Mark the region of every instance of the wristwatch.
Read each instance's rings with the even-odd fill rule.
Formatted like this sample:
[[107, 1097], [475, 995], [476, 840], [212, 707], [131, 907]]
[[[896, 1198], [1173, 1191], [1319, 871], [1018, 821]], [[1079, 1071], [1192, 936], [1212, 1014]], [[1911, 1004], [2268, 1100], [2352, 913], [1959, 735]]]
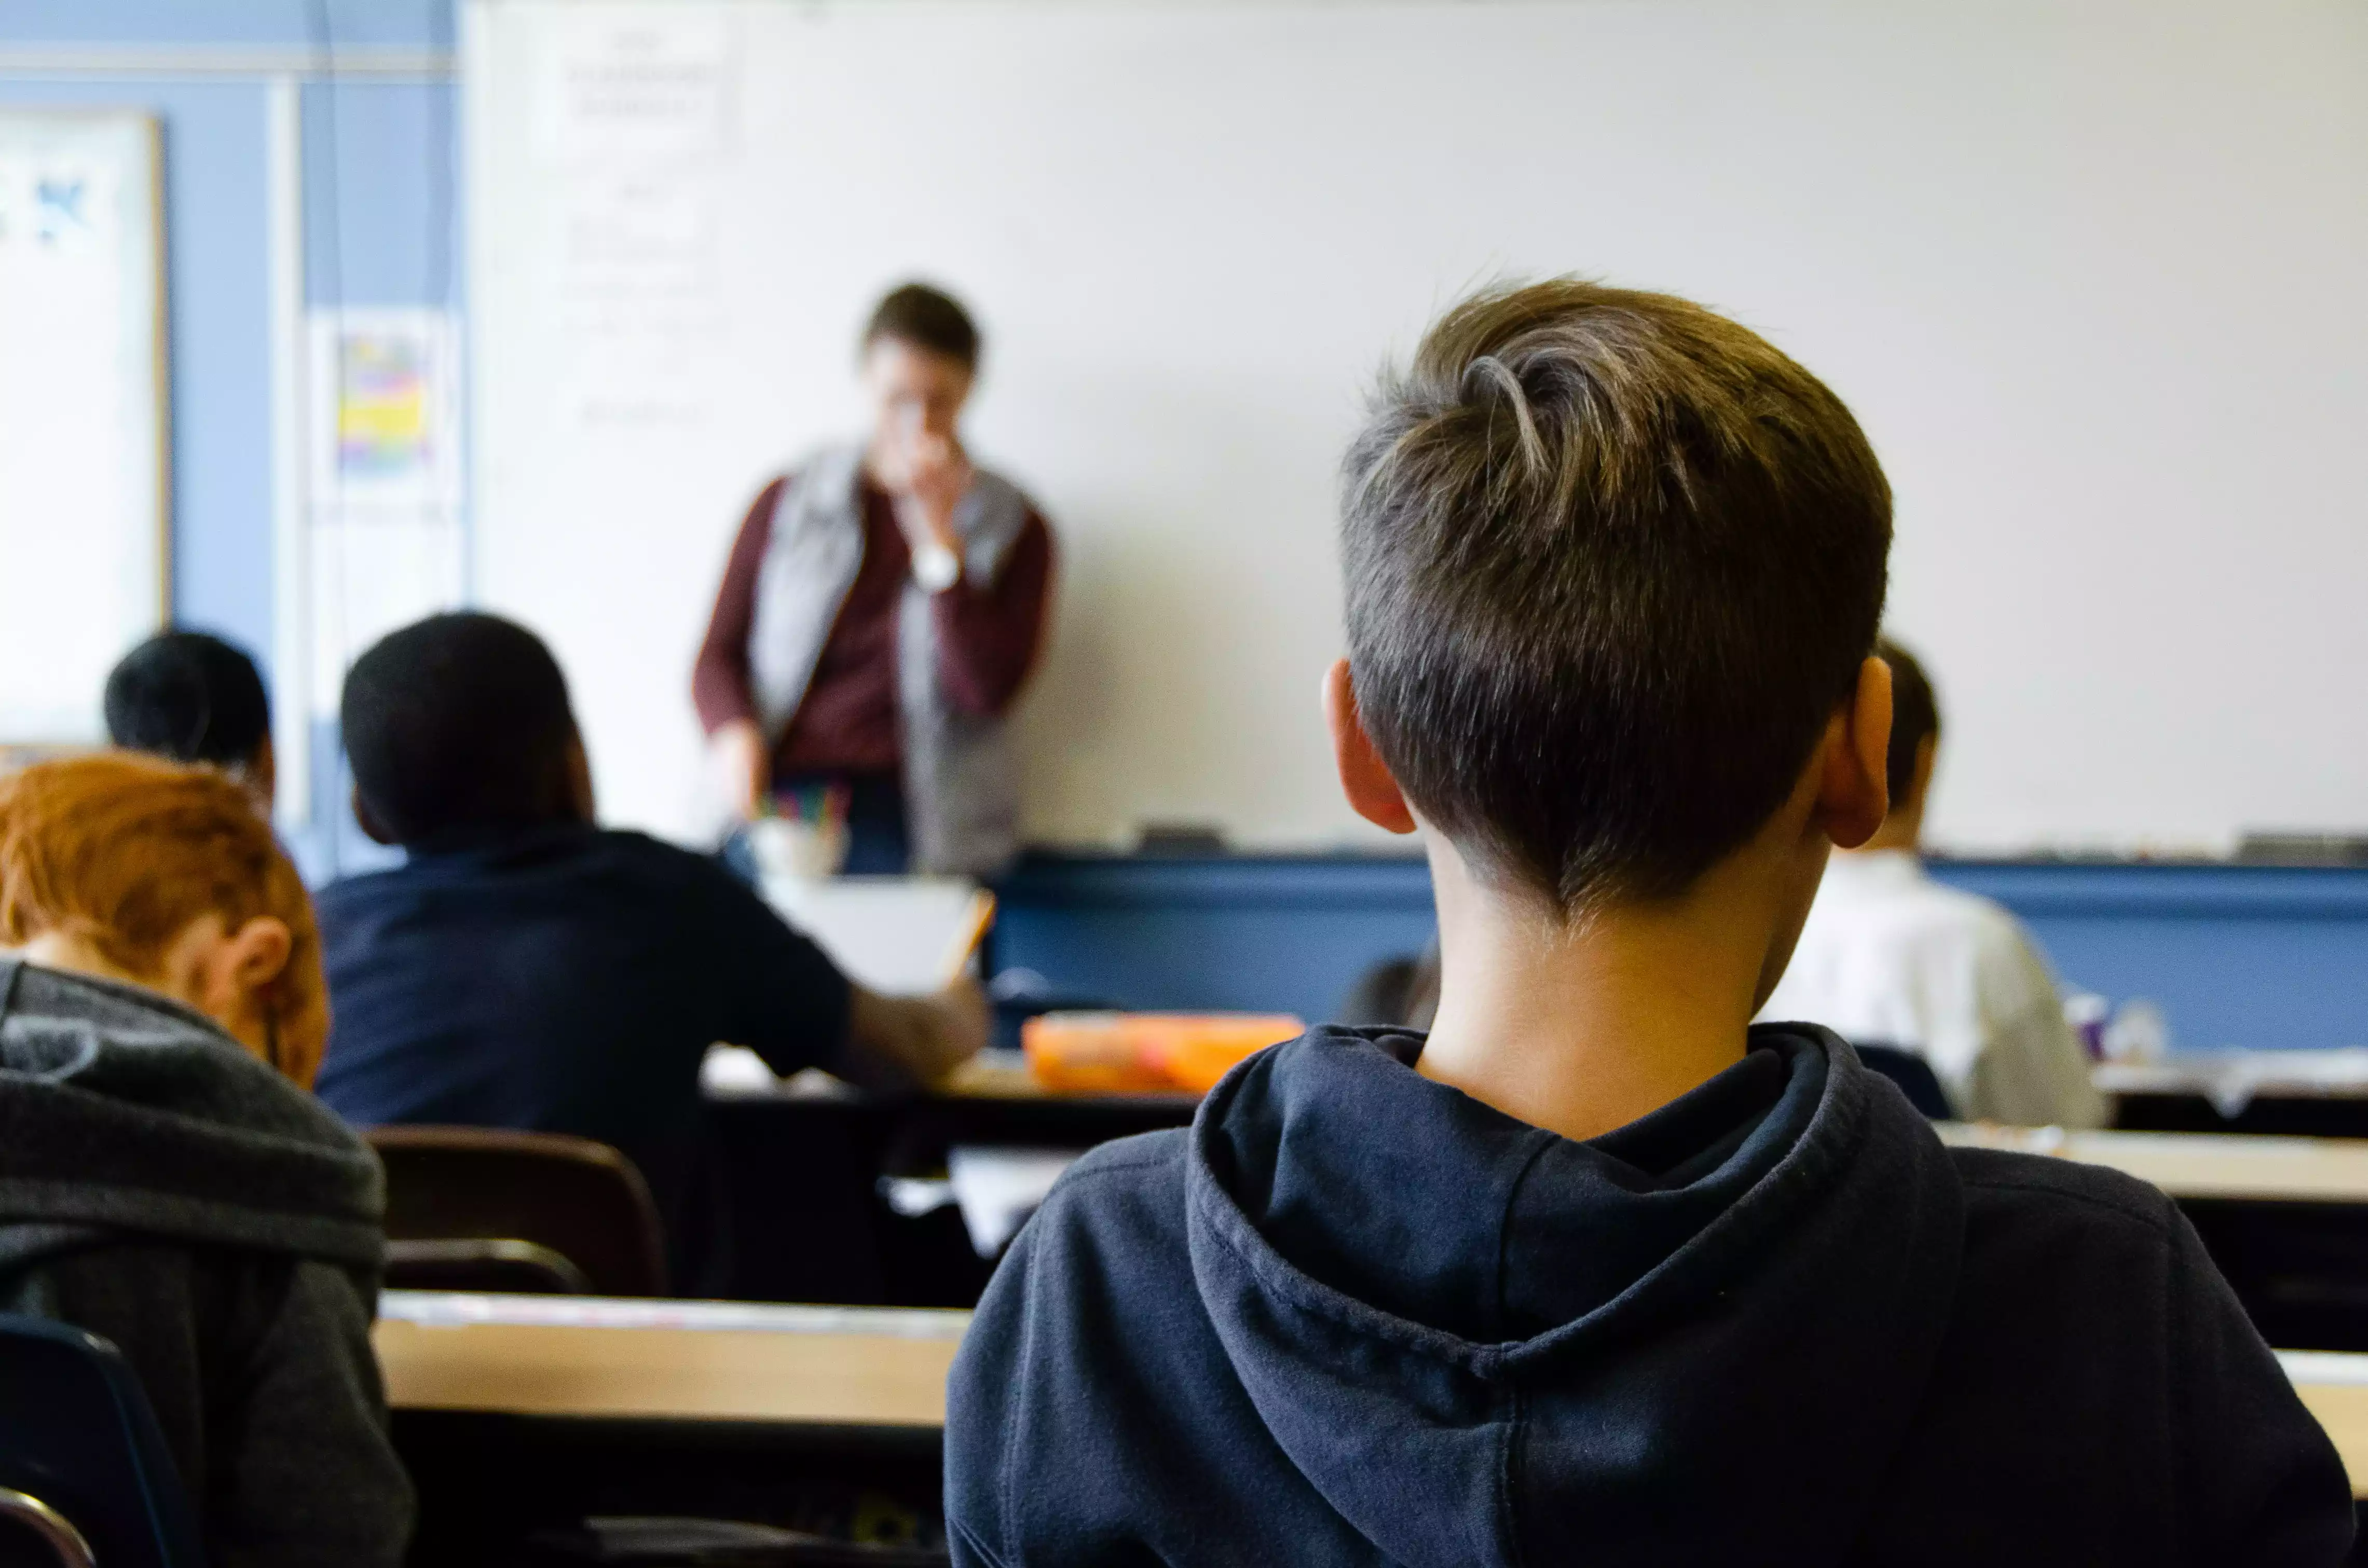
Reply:
[[912, 553], [912, 570], [915, 580], [929, 593], [939, 593], [954, 585], [962, 574], [961, 562], [956, 553], [932, 538], [916, 547]]

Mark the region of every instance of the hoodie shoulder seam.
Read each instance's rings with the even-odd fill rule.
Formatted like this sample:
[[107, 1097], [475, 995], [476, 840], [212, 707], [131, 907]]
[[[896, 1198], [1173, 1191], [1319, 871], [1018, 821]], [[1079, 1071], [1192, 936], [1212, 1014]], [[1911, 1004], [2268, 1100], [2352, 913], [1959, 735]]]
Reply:
[[2146, 1208], [2100, 1194], [2084, 1191], [2073, 1186], [2006, 1178], [1964, 1176], [1964, 1185], [1971, 1189], [2027, 1193], [2065, 1199], [2106, 1211], [2144, 1225], [2167, 1244], [2175, 1238], [2173, 1229], [2163, 1214], [2148, 1211]]
[[1089, 1151], [1063, 1172], [1056, 1185], [1047, 1196], [1043, 1207], [1047, 1208], [1076, 1188], [1097, 1182], [1097, 1178], [1110, 1177], [1147, 1171], [1155, 1171], [1177, 1163], [1171, 1154], [1132, 1155], [1106, 1160], [1093, 1159], [1096, 1151]]
[[1086, 1165], [1082, 1158], [1065, 1175], [1072, 1183], [1082, 1183], [1099, 1176], [1154, 1167], [1173, 1163], [1173, 1156], [1154, 1155], [1121, 1159], [1114, 1158]]

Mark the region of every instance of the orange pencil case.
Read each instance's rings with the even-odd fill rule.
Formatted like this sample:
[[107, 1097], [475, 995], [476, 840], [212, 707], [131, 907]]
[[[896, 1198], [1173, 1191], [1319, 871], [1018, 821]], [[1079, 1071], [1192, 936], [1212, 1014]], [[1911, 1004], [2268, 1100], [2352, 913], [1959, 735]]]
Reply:
[[1050, 1090], [1087, 1093], [1206, 1092], [1231, 1068], [1256, 1051], [1304, 1033], [1304, 1024], [1289, 1015], [1080, 1012], [1045, 1014], [1024, 1023], [1021, 1041], [1033, 1076]]

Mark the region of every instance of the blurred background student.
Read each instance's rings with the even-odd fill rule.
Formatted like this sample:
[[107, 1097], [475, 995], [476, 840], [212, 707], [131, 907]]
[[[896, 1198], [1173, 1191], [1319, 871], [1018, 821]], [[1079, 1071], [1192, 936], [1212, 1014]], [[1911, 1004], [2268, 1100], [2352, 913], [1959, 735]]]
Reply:
[[355, 1124], [442, 1123], [567, 1133], [613, 1144], [641, 1167], [659, 1202], [683, 1280], [712, 1264], [694, 1196], [703, 1154], [700, 1064], [713, 1042], [746, 1045], [783, 1075], [814, 1066], [862, 1081], [935, 1079], [980, 1049], [987, 1031], [984, 994], [967, 979], [930, 996], [882, 997], [848, 981], [820, 950], [709, 858], [637, 833], [598, 826], [588, 766], [562, 671], [532, 631], [488, 614], [439, 614], [389, 634], [358, 659], [346, 680], [341, 711], [358, 817], [367, 834], [409, 852], [402, 867], [343, 880], [322, 891], [321, 909], [336, 1025], [320, 1085], [324, 1099]]
[[[975, 465], [962, 447], [958, 425], [979, 367], [980, 334], [960, 303], [927, 285], [905, 284], [879, 301], [861, 337], [861, 376], [875, 418], [866, 440], [822, 449], [757, 494], [736, 536], [694, 672], [693, 698], [733, 812], [744, 824], [776, 808], [814, 820], [828, 796], [844, 802], [849, 873], [995, 872], [1018, 850], [1018, 769], [1004, 716], [1037, 658], [1053, 563], [1053, 537], [1042, 517], [1012, 483]], [[745, 876], [753, 872], [745, 837], [734, 837], [725, 856]]]
[[268, 694], [252, 657], [232, 643], [208, 633], [175, 629], [147, 639], [128, 652], [108, 676], [102, 701], [107, 728], [113, 744], [187, 763], [205, 763], [225, 771], [245, 789], [260, 814], [269, 817], [276, 790], [276, 765]]
[[1892, 1047], [1918, 1055], [1930, 1066], [1958, 1117], [2022, 1125], [2102, 1126], [2111, 1104], [2091, 1084], [2087, 1052], [2066, 1021], [2054, 978], [2034, 943], [2009, 912], [1988, 900], [1940, 884], [1925, 872], [1918, 844], [1938, 753], [1941, 722], [1932, 687], [1918, 660], [1888, 638], [1878, 648], [1894, 676], [1894, 720], [1887, 757], [1890, 812], [1878, 834], [1859, 849], [1833, 853], [1789, 966], [1759, 1016], [1762, 1019], [1822, 1023], [1858, 1045]]
[[125, 1353], [154, 1408], [211, 1562], [245, 1565], [392, 1564], [400, 1562], [412, 1515], [409, 1484], [388, 1439], [383, 1392], [369, 1336], [383, 1243], [381, 1174], [373, 1154], [308, 1093], [329, 1027], [319, 944], [306, 891], [243, 790], [218, 770], [108, 752], [38, 764], [0, 784], [0, 942], [14, 950], [0, 964], [0, 1310], [63, 1321], [107, 1337]]

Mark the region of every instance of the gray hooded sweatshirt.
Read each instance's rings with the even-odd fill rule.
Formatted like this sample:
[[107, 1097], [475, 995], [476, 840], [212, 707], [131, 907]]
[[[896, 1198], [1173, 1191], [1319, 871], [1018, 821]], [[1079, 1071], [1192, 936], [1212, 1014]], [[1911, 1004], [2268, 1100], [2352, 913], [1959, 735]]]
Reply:
[[400, 1562], [411, 1518], [411, 1488], [388, 1438], [385, 1402], [369, 1334], [382, 1250], [383, 1178], [374, 1155], [327, 1110], [203, 1017], [148, 991], [0, 960], [0, 1309], [66, 1322], [108, 1338], [126, 1354], [154, 1405], [214, 1568]]

